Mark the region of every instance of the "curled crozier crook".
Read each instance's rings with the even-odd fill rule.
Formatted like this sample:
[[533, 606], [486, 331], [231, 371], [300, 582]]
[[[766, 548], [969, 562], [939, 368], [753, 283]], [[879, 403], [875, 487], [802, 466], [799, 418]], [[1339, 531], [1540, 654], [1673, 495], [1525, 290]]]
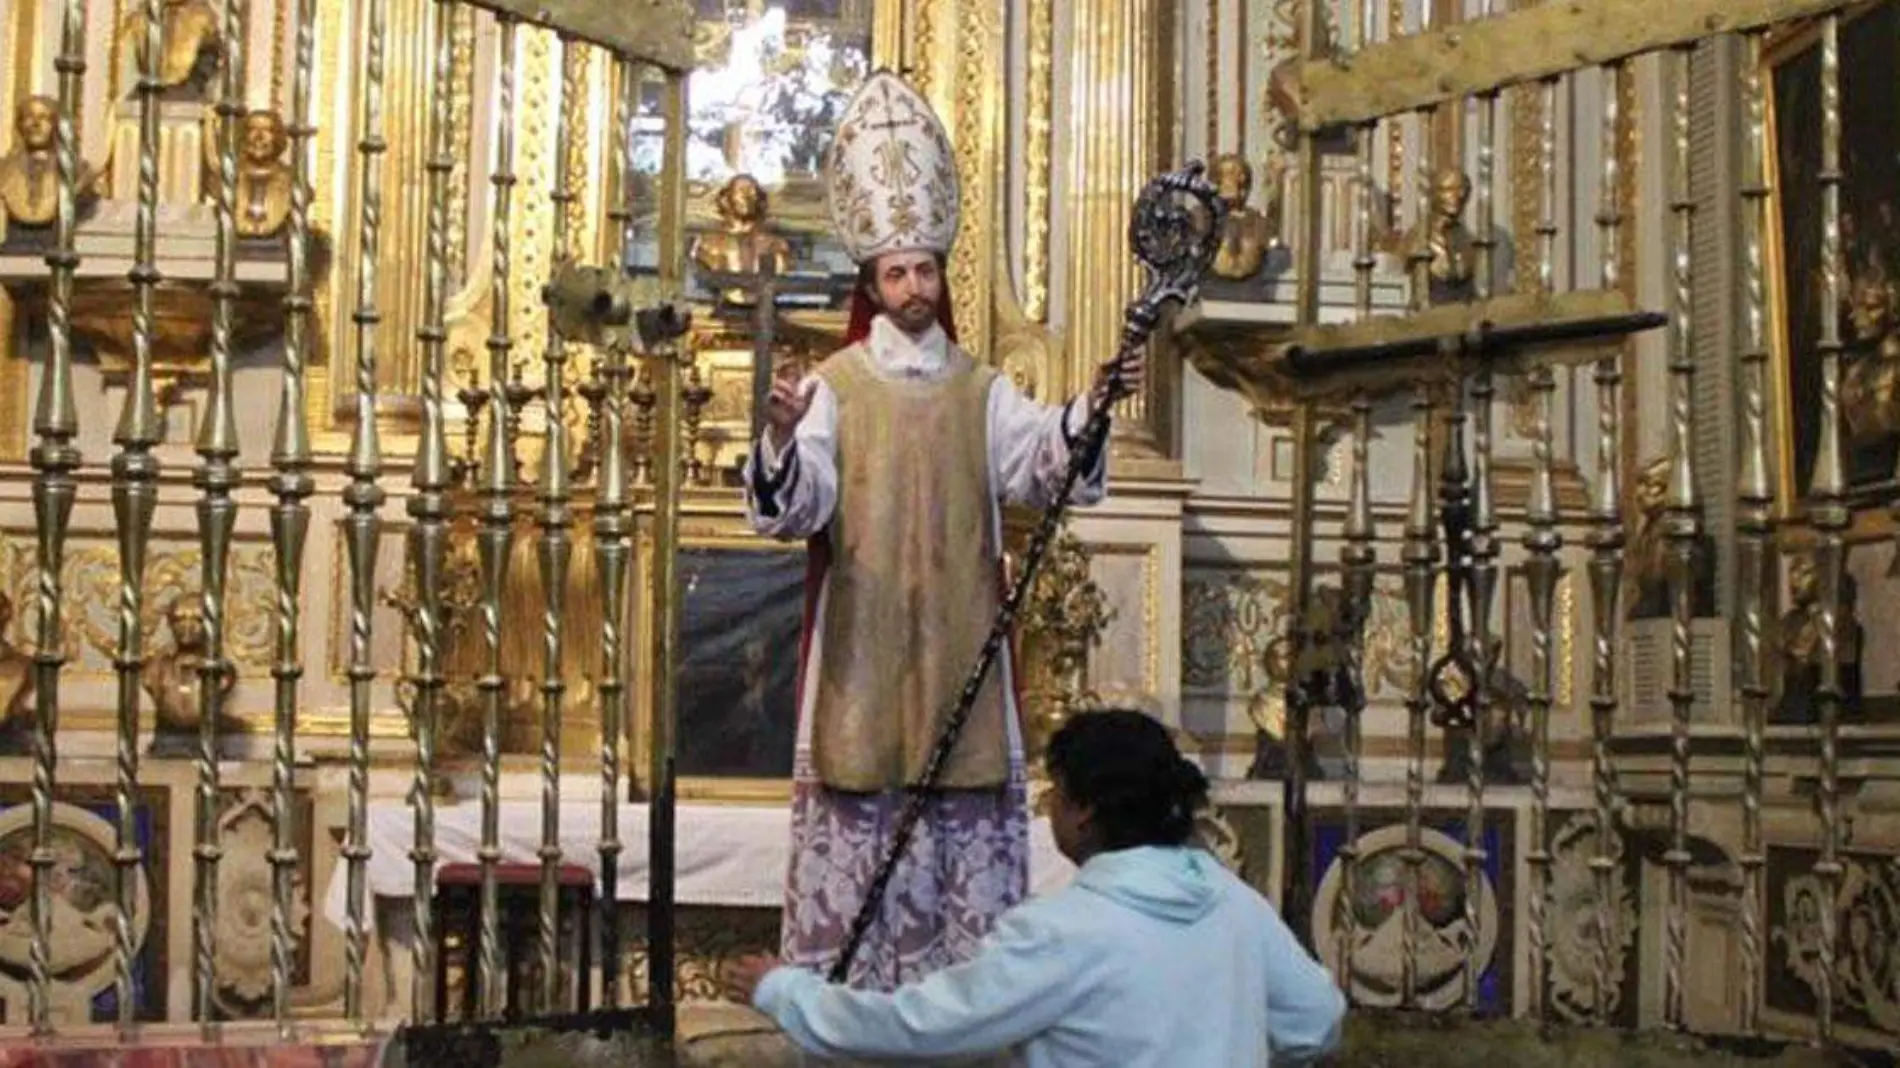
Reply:
[[1022, 565], [1003, 602], [955, 704], [947, 709], [920, 784], [912, 787], [885, 856], [877, 869], [830, 974], [831, 981], [844, 983], [853, 960], [878, 913], [896, 869], [908, 849], [929, 797], [936, 791], [943, 770], [987, 678], [1003, 648], [1080, 479], [1095, 466], [1108, 439], [1113, 405], [1128, 393], [1123, 368], [1148, 341], [1167, 306], [1191, 301], [1214, 258], [1226, 206], [1205, 176], [1205, 164], [1195, 160], [1179, 170], [1157, 176], [1148, 183], [1134, 204], [1129, 233], [1131, 248], [1149, 276], [1145, 287], [1125, 308], [1123, 332], [1106, 388], [1093, 398], [1086, 426], [1070, 456], [1061, 488], [1043, 513], [1023, 556]]

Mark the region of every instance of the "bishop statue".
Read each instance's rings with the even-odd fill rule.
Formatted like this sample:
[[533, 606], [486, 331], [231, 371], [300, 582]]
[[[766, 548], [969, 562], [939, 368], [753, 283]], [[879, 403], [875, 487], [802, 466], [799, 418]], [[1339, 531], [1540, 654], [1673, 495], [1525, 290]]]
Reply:
[[[780, 377], [769, 394], [766, 426], [749, 457], [745, 478], [750, 522], [763, 535], [808, 541], [811, 565], [799, 676], [800, 710], [794, 764], [793, 845], [781, 941], [785, 963], [814, 969], [832, 966], [888, 845], [908, 788], [918, 784], [940, 729], [983, 645], [1003, 593], [1001, 505], [1046, 506], [1057, 493], [1088, 417], [1089, 397], [1050, 407], [1028, 398], [981, 357], [958, 346], [944, 267], [959, 224], [959, 187], [950, 141], [929, 104], [896, 75], [879, 71], [864, 83], [843, 113], [826, 163], [831, 224], [860, 270], [844, 346], [803, 379]], [[924, 819], [848, 977], [853, 987], [886, 990], [971, 957], [997, 916], [1024, 898], [1027, 883], [1028, 817], [1016, 665], [1007, 653], [982, 688]], [[1074, 503], [1094, 503], [1104, 492], [1107, 462], [1099, 459], [1080, 484]], [[1106, 390], [1111, 370], [1138, 382], [1139, 363], [1100, 369], [1094, 389]]]

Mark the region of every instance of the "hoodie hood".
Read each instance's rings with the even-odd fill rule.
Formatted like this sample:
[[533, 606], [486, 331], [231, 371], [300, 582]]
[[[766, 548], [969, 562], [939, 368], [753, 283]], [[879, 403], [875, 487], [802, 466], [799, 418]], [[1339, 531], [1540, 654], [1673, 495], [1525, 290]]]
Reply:
[[1218, 860], [1198, 848], [1148, 846], [1099, 854], [1088, 860], [1075, 877], [1075, 884], [1143, 914], [1174, 923], [1191, 924], [1205, 915], [1220, 901], [1225, 885], [1217, 877]]

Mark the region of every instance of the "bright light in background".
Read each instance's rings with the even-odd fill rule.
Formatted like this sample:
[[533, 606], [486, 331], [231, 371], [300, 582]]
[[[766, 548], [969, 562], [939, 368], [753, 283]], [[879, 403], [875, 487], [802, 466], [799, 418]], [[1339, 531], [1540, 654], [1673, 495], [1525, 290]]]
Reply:
[[[774, 6], [752, 19], [730, 26], [720, 57], [705, 57], [688, 79], [689, 130], [686, 177], [695, 182], [717, 182], [737, 173], [749, 173], [771, 188], [791, 177], [817, 175], [835, 122], [868, 67], [867, 44], [814, 27], [790, 24], [784, 8]], [[660, 164], [660, 125], [657, 116], [643, 116], [637, 123], [639, 167], [657, 172]]]

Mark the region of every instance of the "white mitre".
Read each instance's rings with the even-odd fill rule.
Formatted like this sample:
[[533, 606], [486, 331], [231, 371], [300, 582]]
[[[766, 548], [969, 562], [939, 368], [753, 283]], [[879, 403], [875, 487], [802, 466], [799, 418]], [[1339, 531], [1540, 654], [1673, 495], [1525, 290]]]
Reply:
[[953, 152], [946, 131], [927, 101], [895, 74], [881, 70], [871, 75], [852, 98], [839, 121], [827, 159], [827, 201], [834, 230], [854, 261], [860, 264], [885, 253], [920, 250], [948, 254], [958, 230], [960, 196]]

